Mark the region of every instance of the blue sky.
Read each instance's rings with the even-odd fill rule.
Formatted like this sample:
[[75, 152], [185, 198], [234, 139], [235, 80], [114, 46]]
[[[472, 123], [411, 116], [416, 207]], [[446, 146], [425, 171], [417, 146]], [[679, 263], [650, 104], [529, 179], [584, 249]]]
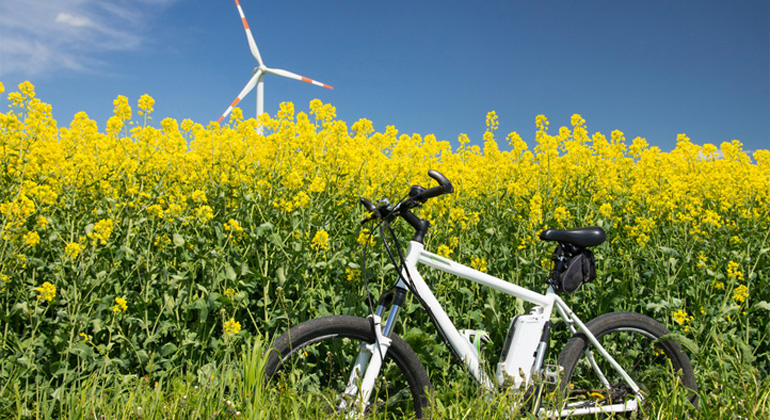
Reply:
[[[506, 150], [505, 135], [515, 130], [534, 148], [535, 115], [546, 114], [555, 133], [576, 112], [586, 119], [589, 132], [623, 130], [629, 143], [637, 135], [666, 151], [673, 149], [678, 133], [686, 133], [696, 144], [714, 143], [739, 139], [747, 150], [770, 149], [770, 3], [766, 0], [714, 1], [619, 1], [342, 1], [240, 1], [267, 66], [282, 68], [334, 86], [334, 91], [271, 75], [265, 77], [265, 110], [273, 115], [282, 101], [292, 101], [298, 111], [307, 111], [309, 101], [316, 97], [335, 106], [339, 118], [351, 124], [360, 118], [370, 119], [378, 132], [393, 124], [401, 133], [432, 134], [456, 145], [458, 134], [465, 133], [478, 144], [485, 129], [485, 115], [494, 109], [499, 117], [498, 141]], [[250, 78], [254, 62], [233, 0], [170, 0], [3, 0], [0, 4], [0, 79], [11, 92], [20, 81], [29, 80], [36, 85], [38, 97], [51, 104], [60, 126], [68, 125], [76, 111], [85, 111], [103, 128], [117, 95], [127, 96], [133, 105], [144, 92], [155, 98], [155, 125], [164, 118], [191, 119], [204, 125], [220, 116]], [[256, 95], [253, 91], [240, 105], [246, 116], [254, 116]]]

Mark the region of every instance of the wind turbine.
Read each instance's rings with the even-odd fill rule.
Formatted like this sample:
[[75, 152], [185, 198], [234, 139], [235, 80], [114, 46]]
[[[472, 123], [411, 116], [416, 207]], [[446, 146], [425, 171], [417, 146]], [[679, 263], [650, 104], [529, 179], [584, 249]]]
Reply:
[[266, 73], [274, 74], [280, 76], [302, 81], [333, 90], [333, 87], [317, 81], [307, 78], [286, 70], [268, 67], [264, 64], [240, 4], [239, 0], [235, 0], [246, 34], [249, 46], [252, 54], [257, 61], [259, 67], [253, 68], [253, 75], [246, 85], [237, 97], [218, 120], [219, 124], [255, 86], [257, 87], [256, 112], [257, 117], [264, 112], [264, 85], [263, 78]]

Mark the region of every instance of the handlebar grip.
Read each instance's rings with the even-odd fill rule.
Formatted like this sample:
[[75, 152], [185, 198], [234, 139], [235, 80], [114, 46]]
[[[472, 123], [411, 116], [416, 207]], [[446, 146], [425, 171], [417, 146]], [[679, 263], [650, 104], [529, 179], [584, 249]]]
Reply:
[[[453, 193], [454, 189], [450, 181], [442, 174], [437, 171], [433, 170], [429, 170], [428, 175], [439, 183], [439, 185], [442, 189], [442, 193]], [[427, 190], [430, 191], [436, 187]], [[430, 196], [426, 198], [431, 198]]]
[[372, 202], [365, 198], [361, 197], [360, 196], [360, 201], [369, 212], [373, 212], [377, 209], [376, 208]]
[[445, 193], [444, 187], [440, 186], [436, 186], [424, 191], [415, 198], [416, 201], [425, 202], [427, 199], [436, 197], [441, 195]]
[[439, 196], [445, 194], [452, 193], [454, 189], [450, 181], [443, 175], [437, 171], [433, 170], [428, 171], [428, 175], [439, 183], [439, 185], [426, 190], [414, 197], [415, 200], [421, 202], [425, 202], [427, 199]]

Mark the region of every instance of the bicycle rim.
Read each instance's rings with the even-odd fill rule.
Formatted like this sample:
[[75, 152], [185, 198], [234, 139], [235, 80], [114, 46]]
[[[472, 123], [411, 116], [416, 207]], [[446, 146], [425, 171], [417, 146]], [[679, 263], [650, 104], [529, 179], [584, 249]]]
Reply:
[[315, 330], [296, 338], [290, 345], [281, 345], [279, 338], [276, 348], [282, 355], [280, 362], [276, 360], [268, 366], [267, 372], [282, 411], [286, 409], [305, 418], [316, 418], [332, 416], [351, 417], [351, 413], [363, 413], [365, 417], [399, 418], [407, 415], [422, 414], [423, 404], [428, 405], [424, 393], [417, 389], [421, 383], [409, 369], [409, 361], [404, 362], [400, 342], [397, 349], [393, 345], [384, 361], [368, 403], [363, 408], [356, 397], [344, 395], [351, 373], [362, 347], [375, 341], [367, 320], [362, 319], [351, 326], [341, 325], [333, 331]]
[[[588, 326], [602, 346], [620, 364], [641, 390], [644, 399], [640, 410], [645, 413], [650, 407], [664, 403], [684, 388], [688, 389], [689, 401], [696, 405], [694, 393], [696, 387], [690, 362], [676, 342], [658, 340], [669, 332], [654, 320], [637, 314], [619, 313], [607, 316]], [[610, 365], [594, 348], [583, 335], [566, 346], [559, 361], [566, 370], [561, 388], [568, 407], [586, 407], [599, 405], [624, 404], [636, 399], [633, 391]], [[599, 374], [591, 363], [591, 355], [599, 369]]]

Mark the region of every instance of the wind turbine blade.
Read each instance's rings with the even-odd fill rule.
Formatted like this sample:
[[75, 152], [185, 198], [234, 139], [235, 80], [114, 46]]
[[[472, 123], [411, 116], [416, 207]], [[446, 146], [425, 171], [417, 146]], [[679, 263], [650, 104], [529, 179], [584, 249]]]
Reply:
[[306, 82], [311, 83], [318, 86], [323, 87], [330, 89], [334, 88], [331, 86], [315, 80], [307, 78], [289, 71], [281, 69], [267, 68], [266, 67], [265, 72], [270, 73], [289, 78]]
[[235, 0], [247, 37], [248, 43], [251, 51], [260, 66], [263, 66], [263, 62], [255, 41], [240, 4], [239, 0]]
[[227, 117], [227, 116], [247, 94], [253, 89], [257, 82], [262, 72], [258, 70], [252, 77], [236, 98], [218, 120], [217, 122], [221, 123], [223, 119]]

